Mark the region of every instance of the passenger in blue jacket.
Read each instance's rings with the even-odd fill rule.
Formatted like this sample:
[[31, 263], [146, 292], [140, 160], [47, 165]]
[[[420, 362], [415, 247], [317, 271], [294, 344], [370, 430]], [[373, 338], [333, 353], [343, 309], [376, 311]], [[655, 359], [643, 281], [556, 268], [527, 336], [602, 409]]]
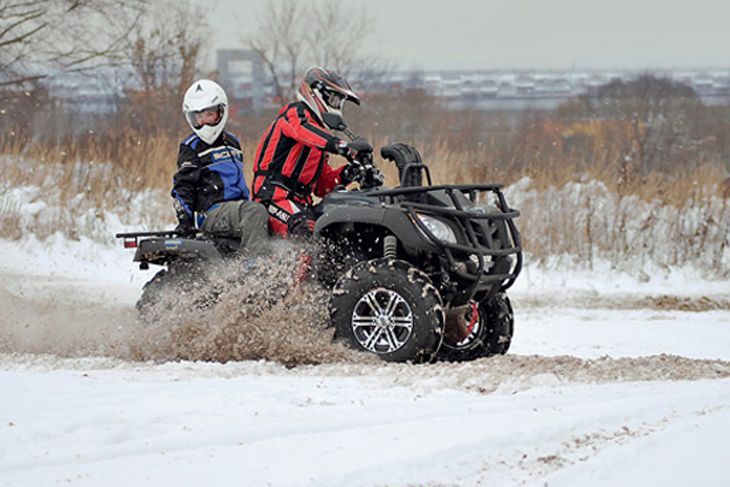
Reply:
[[241, 239], [241, 250], [251, 253], [261, 249], [268, 237], [268, 213], [265, 207], [259, 203], [250, 201], [250, 193], [243, 174], [243, 159], [240, 142], [231, 133], [224, 130], [228, 117], [227, 97], [223, 89], [215, 82], [203, 79], [193, 83], [185, 94], [183, 102], [183, 114], [194, 132], [181, 143], [177, 163], [177, 171], [173, 179], [172, 195], [175, 201], [175, 208], [179, 224], [176, 230], [181, 237], [193, 237], [198, 230], [211, 235]]

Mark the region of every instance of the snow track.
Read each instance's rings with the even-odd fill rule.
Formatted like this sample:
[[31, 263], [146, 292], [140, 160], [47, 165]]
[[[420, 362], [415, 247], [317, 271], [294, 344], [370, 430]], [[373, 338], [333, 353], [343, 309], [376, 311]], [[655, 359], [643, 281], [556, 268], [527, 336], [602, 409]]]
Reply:
[[[671, 294], [671, 285], [640, 287], [629, 295], [624, 281], [617, 289], [575, 287], [558, 292], [522, 285], [512, 294], [516, 318], [516, 335], [509, 355], [466, 363], [421, 365], [387, 364], [330, 346], [327, 335], [313, 334], [303, 341], [293, 340], [287, 330], [311, 325], [288, 321], [292, 315], [317, 320], [316, 308], [301, 308], [300, 298], [258, 309], [261, 315], [249, 321], [242, 304], [256, 299], [256, 286], [224, 304], [219, 311], [238, 318], [226, 325], [243, 329], [242, 335], [230, 335], [194, 322], [171, 343], [169, 337], [140, 330], [132, 307], [142, 283], [108, 262], [107, 282], [89, 271], [34, 274], [23, 268], [0, 268], [0, 486], [91, 485], [313, 485], [725, 485], [730, 472], [730, 457], [724, 444], [730, 431], [730, 302], [726, 283], [697, 284], [684, 294]], [[233, 354], [227, 363], [173, 359], [207, 354], [213, 345]], [[253, 346], [255, 360], [230, 360]], [[230, 347], [223, 339], [241, 340], [240, 348]], [[272, 327], [278, 331], [273, 338], [261, 334]]]
[[[268, 363], [208, 364], [132, 364], [107, 360], [16, 357], [3, 357], [3, 384], [13, 391], [0, 408], [0, 485], [51, 485], [65, 480], [77, 485], [244, 485], [509, 485], [547, 481], [551, 485], [572, 485], [595, 481], [607, 484], [643, 485], [656, 479], [670, 479], [680, 484], [721, 485], [729, 472], [723, 434], [730, 419], [730, 379], [686, 381], [619, 382], [580, 384], [562, 381], [550, 373], [516, 377], [489, 391], [473, 386], [481, 379], [472, 375], [490, 362], [452, 367], [454, 374], [425, 372], [431, 367], [350, 366], [336, 372], [335, 366], [310, 366], [291, 370]], [[631, 460], [633, 479], [622, 474], [625, 460]], [[652, 462], [652, 469], [641, 468], [640, 457]]]

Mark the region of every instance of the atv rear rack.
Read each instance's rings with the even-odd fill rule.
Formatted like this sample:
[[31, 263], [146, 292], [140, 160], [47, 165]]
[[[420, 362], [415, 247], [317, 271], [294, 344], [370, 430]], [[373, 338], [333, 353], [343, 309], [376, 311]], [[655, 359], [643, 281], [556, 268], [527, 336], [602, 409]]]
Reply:
[[170, 231], [162, 231], [142, 232], [120, 233], [115, 234], [115, 238], [119, 238], [123, 239], [124, 248], [137, 248], [139, 243], [139, 238], [144, 237], [174, 237], [179, 234], [174, 230]]
[[[513, 220], [521, 213], [509, 207], [501, 190], [501, 184], [478, 184], [476, 185], [443, 185], [419, 187], [408, 187], [386, 190], [376, 190], [369, 193], [390, 204], [398, 204], [404, 208], [411, 219], [428, 239], [440, 248], [445, 256], [449, 266], [455, 274], [462, 278], [474, 281], [472, 285], [465, 293], [468, 299], [472, 298], [477, 291], [481, 283], [502, 282], [501, 290], [505, 290], [512, 286], [521, 270], [523, 259], [522, 255], [521, 236]], [[417, 213], [441, 216], [458, 225], [461, 235], [466, 237], [468, 244], [452, 243], [437, 238], [418, 218]], [[457, 192], [467, 196], [470, 201], [476, 202], [479, 194], [485, 192], [495, 193], [500, 212], [478, 212], [466, 210], [457, 196]], [[489, 221], [500, 220], [504, 221], [508, 230], [508, 239], [512, 243], [505, 247], [497, 249], [490, 232], [482, 232], [474, 225], [473, 220], [486, 220], [490, 230], [494, 227]], [[484, 273], [486, 267], [485, 256], [500, 257], [514, 255], [517, 260], [507, 273], [491, 274]], [[443, 191], [450, 197], [455, 209], [426, 204], [407, 197], [423, 195], [434, 191]], [[476, 272], [472, 273], [460, 267], [459, 262], [454, 257], [453, 252], [457, 252], [476, 256], [478, 263]]]

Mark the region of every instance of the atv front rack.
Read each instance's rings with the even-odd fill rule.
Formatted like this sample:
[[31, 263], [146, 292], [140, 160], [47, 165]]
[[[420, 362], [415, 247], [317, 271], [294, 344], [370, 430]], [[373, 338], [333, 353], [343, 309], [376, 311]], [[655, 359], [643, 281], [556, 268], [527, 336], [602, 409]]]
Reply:
[[[522, 255], [521, 236], [513, 220], [521, 214], [508, 206], [500, 185], [494, 184], [481, 184], [477, 185], [443, 185], [419, 187], [407, 187], [385, 190], [376, 190], [369, 193], [370, 196], [376, 196], [384, 202], [401, 206], [425, 236], [442, 251], [451, 270], [461, 278], [474, 281], [471, 287], [465, 291], [467, 299], [471, 299], [483, 283], [500, 282], [502, 291], [508, 289], [515, 281], [521, 270], [523, 259]], [[466, 239], [467, 243], [454, 243], [437, 238], [418, 217], [417, 213], [444, 217], [457, 225], [460, 234]], [[496, 194], [499, 212], [483, 212], [470, 209], [465, 209], [457, 193], [464, 195], [472, 202], [476, 203], [478, 195], [485, 192]], [[490, 274], [485, 272], [486, 267], [485, 256], [489, 256], [490, 260], [514, 254], [516, 262], [505, 272]], [[421, 195], [442, 190], [449, 197], [455, 209], [422, 203]], [[507, 241], [501, 245], [491, 237], [495, 219], [504, 221], [508, 230]], [[478, 263], [476, 272], [469, 272], [454, 256], [454, 252], [476, 256]], [[475, 221], [484, 221], [490, 230], [485, 233]]]

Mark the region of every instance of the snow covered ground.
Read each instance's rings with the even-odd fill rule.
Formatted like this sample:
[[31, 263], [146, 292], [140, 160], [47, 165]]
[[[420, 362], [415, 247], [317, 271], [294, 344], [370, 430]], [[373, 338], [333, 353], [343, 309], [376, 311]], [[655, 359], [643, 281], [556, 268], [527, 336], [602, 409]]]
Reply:
[[730, 281], [703, 281], [686, 268], [638, 279], [599, 266], [592, 272], [559, 272], [528, 267], [511, 293], [516, 315], [516, 335], [509, 355], [467, 363], [415, 366], [346, 360], [288, 368], [273, 361], [209, 362], [140, 362], [128, 360], [97, 347], [113, 336], [117, 345], [133, 328], [133, 304], [145, 279], [152, 276], [133, 267], [130, 252], [89, 242], [45, 241], [0, 242], [0, 485], [397, 485], [726, 485], [730, 474], [730, 453], [724, 441], [730, 433]]

